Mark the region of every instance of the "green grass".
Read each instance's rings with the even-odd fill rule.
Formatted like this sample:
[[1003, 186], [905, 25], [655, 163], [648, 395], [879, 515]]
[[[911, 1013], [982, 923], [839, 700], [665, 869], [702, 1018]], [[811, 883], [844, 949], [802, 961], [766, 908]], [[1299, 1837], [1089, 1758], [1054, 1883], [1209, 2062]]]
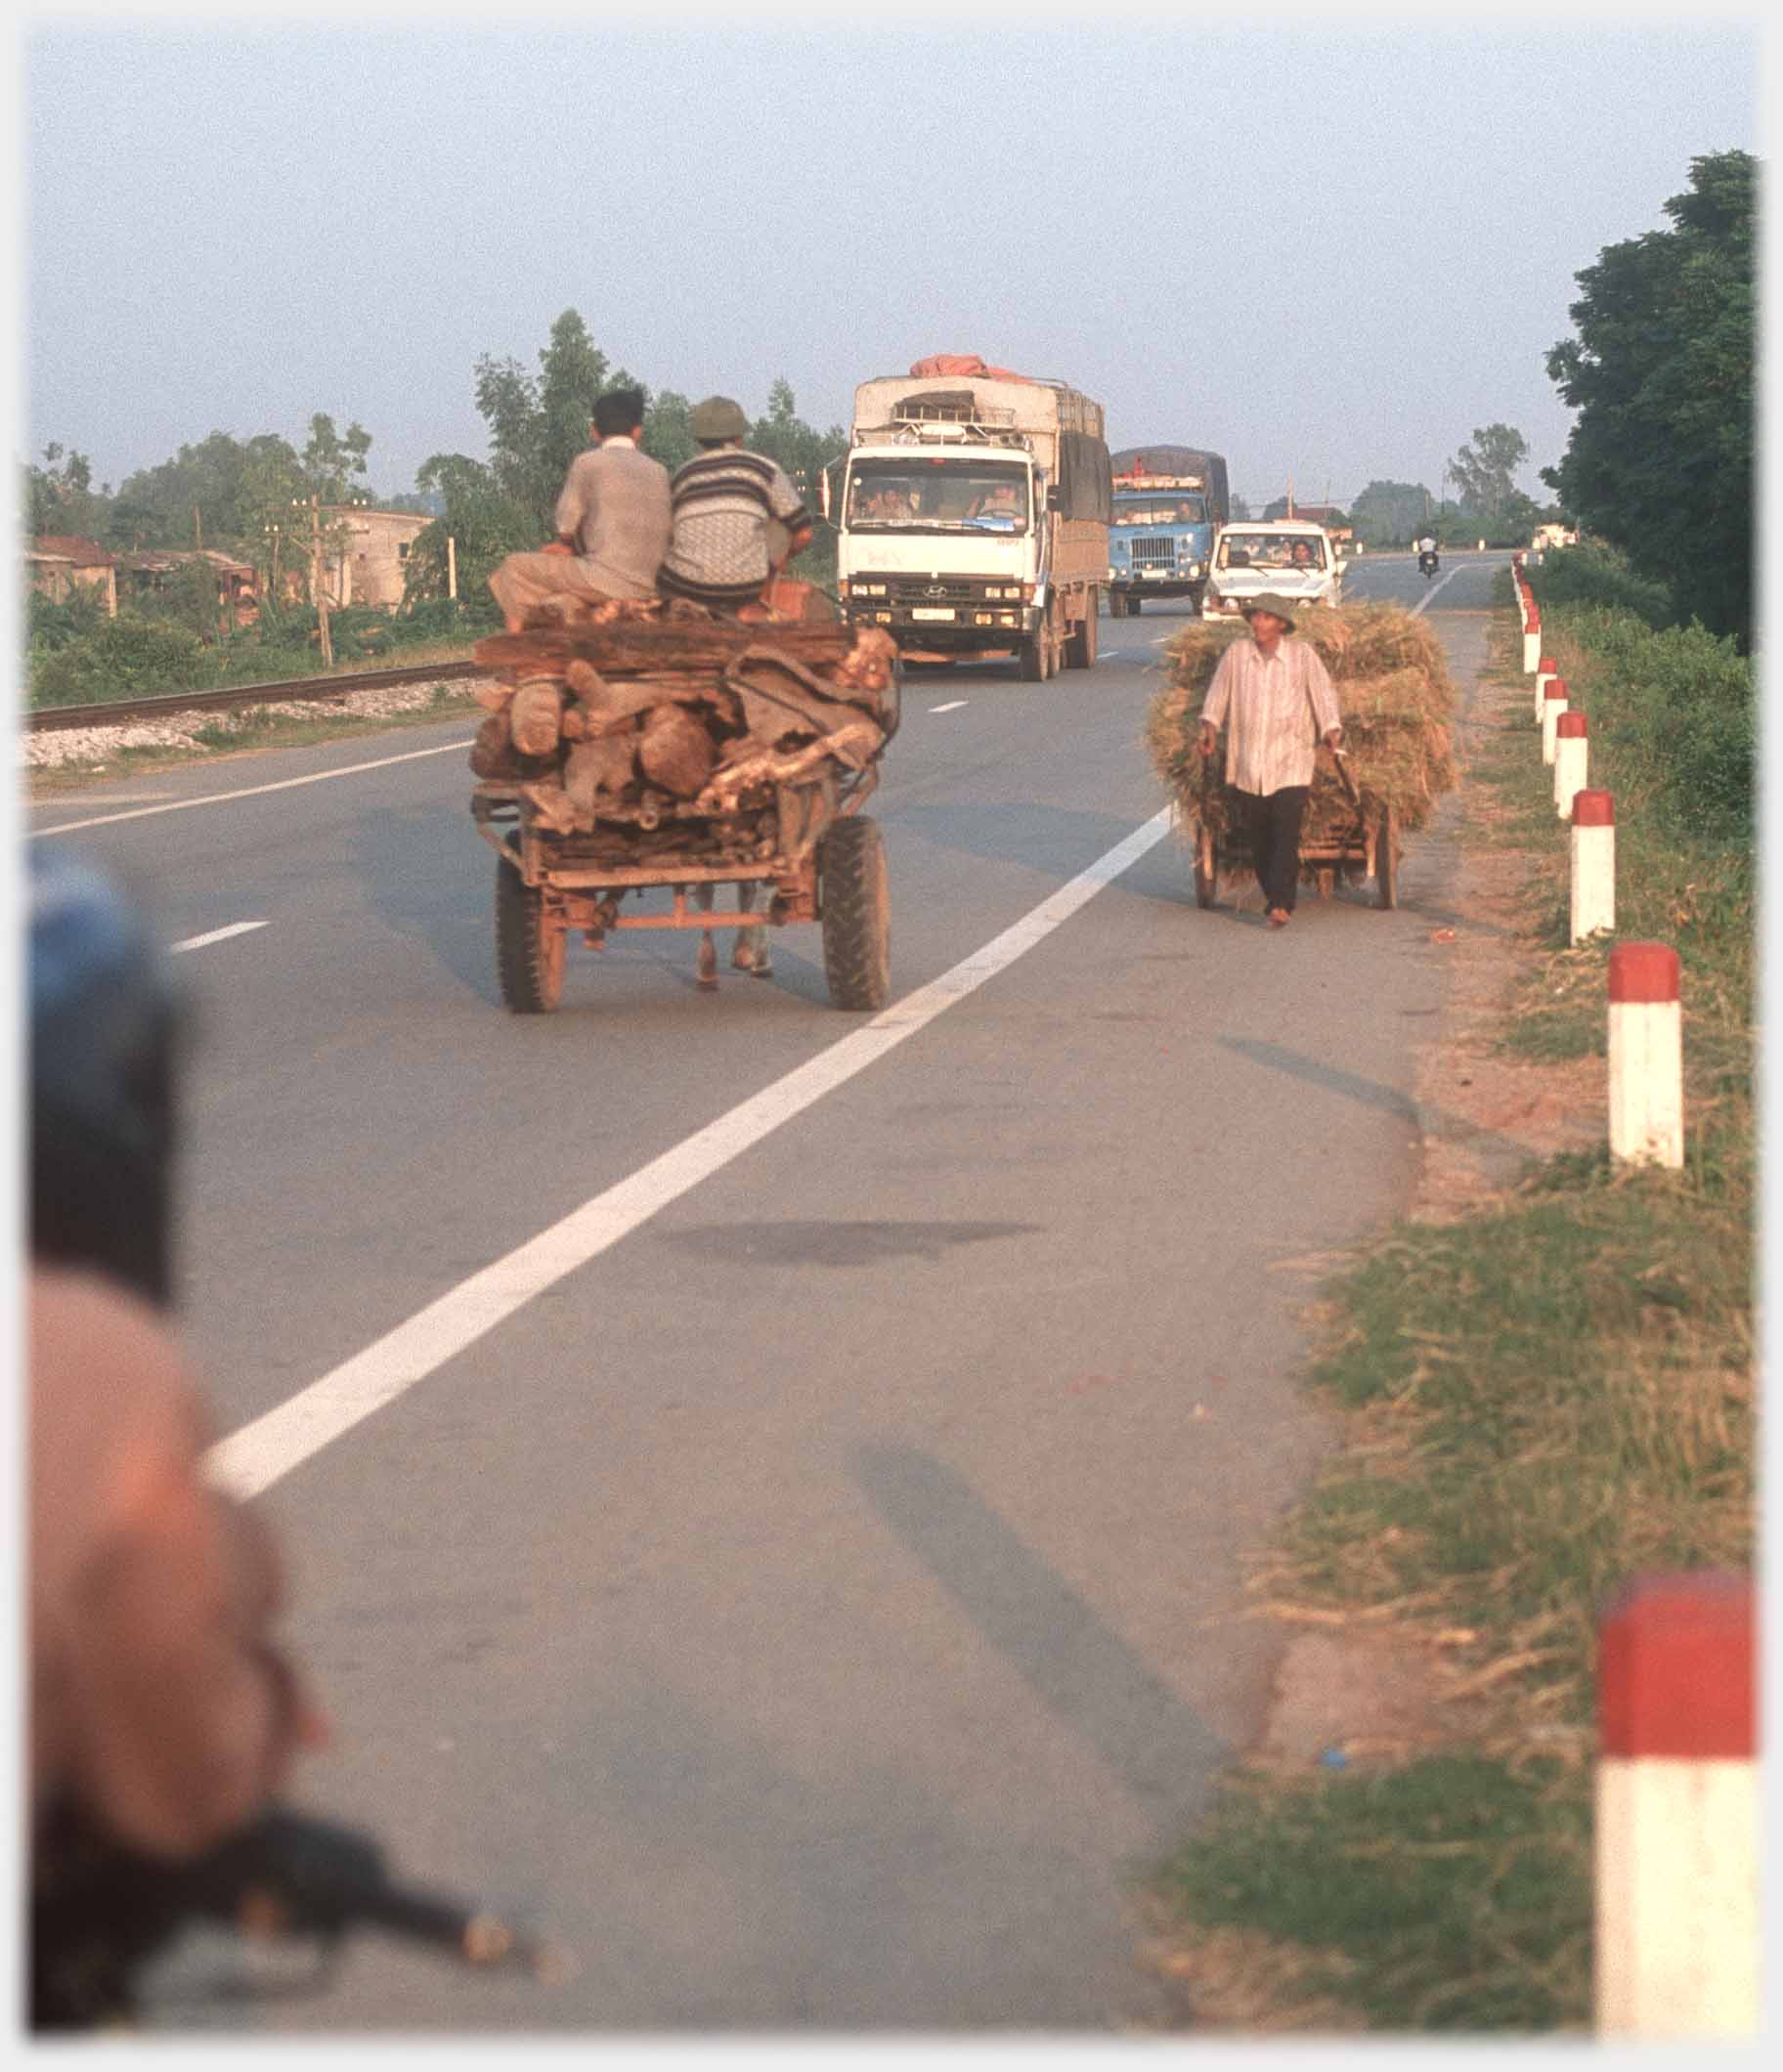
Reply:
[[1503, 1764], [1462, 1756], [1430, 1758], [1379, 1776], [1341, 1776], [1315, 1789], [1258, 1791], [1239, 1781], [1226, 1791], [1208, 1841], [1175, 1858], [1159, 1878], [1162, 1894], [1205, 1927], [1242, 1927], [1318, 1954], [1297, 1979], [1304, 1999], [1328, 1998], [1358, 2009], [1372, 2029], [1460, 2033], [1578, 2028], [1589, 2017], [1580, 1987], [1588, 1919], [1589, 1835], [1578, 1804], [1553, 1790], [1561, 1775], [1551, 1763], [1516, 1775]]
[[[1613, 1170], [1603, 1144], [1547, 1160], [1511, 1194], [1457, 1223], [1398, 1225], [1329, 1292], [1331, 1326], [1310, 1381], [1345, 1414], [1346, 1438], [1279, 1537], [1263, 1573], [1274, 1599], [1320, 1618], [1397, 1608], [1399, 1629], [1438, 1635], [1447, 1751], [1372, 1775], [1239, 1773], [1213, 1819], [1159, 1874], [1157, 1891], [1191, 1928], [1249, 1929], [1293, 1948], [1292, 1991], [1344, 2003], [1379, 2029], [1535, 2031], [1581, 2026], [1590, 2003], [1589, 1759], [1597, 1618], [1607, 1594], [1634, 1569], [1751, 1565], [1754, 1525], [1753, 850], [1724, 813], [1691, 814], [1674, 769], [1654, 757], [1644, 658], [1623, 626], [1557, 605], [1546, 634], [1592, 723], [1592, 780], [1617, 794], [1619, 933], [1673, 942], [1683, 964], [1687, 1141], [1682, 1172]], [[1512, 844], [1532, 857], [1524, 916], [1527, 976], [1500, 1032], [1507, 1050], [1562, 1063], [1604, 1052], [1608, 942], [1566, 944], [1567, 843], [1521, 695], [1475, 732], [1467, 779], [1493, 809], [1473, 816], [1465, 840]], [[1527, 685], [1507, 619], [1494, 654], [1500, 680]], [[1741, 786], [1720, 763], [1699, 775], [1723, 804]], [[1668, 682], [1675, 646], [1651, 666]]]

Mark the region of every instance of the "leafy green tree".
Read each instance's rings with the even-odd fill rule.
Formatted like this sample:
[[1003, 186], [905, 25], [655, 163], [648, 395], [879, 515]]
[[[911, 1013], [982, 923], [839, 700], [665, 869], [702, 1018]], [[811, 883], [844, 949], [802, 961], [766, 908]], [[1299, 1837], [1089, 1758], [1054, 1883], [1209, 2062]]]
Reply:
[[1689, 190], [1664, 204], [1673, 227], [1602, 248], [1597, 263], [1575, 276], [1583, 294], [1569, 309], [1578, 335], [1551, 348], [1546, 367], [1564, 401], [1578, 412], [1562, 462], [1543, 476], [1587, 529], [1625, 550], [1636, 573], [1669, 583], [1680, 619], [1692, 615], [1749, 651], [1753, 626], [1753, 522], [1755, 253], [1758, 161], [1746, 151], [1732, 151], [1693, 158]]
[[490, 431], [490, 466], [501, 495], [532, 515], [535, 544], [552, 535], [554, 503], [572, 460], [587, 447], [593, 406], [603, 392], [619, 383], [608, 379], [609, 362], [594, 344], [579, 312], [565, 310], [551, 326], [548, 343], [540, 353], [540, 374], [531, 375], [518, 361], [482, 355], [475, 364], [475, 403]]
[[1421, 485], [1376, 479], [1370, 482], [1353, 500], [1349, 519], [1356, 539], [1367, 547], [1379, 548], [1406, 545], [1430, 518], [1433, 506], [1429, 491]]
[[1474, 430], [1471, 444], [1462, 446], [1449, 463], [1449, 473], [1458, 486], [1461, 511], [1483, 523], [1489, 531], [1504, 526], [1518, 495], [1513, 479], [1518, 468], [1528, 460], [1529, 445], [1520, 433], [1505, 423], [1496, 422]]
[[448, 597], [450, 574], [448, 540], [453, 541], [458, 596], [472, 615], [495, 611], [487, 590], [488, 578], [506, 552], [536, 548], [541, 542], [536, 517], [503, 490], [493, 467], [458, 453], [431, 455], [416, 472], [416, 489], [444, 504], [443, 514], [417, 534], [405, 564], [405, 605]]
[[23, 473], [23, 513], [27, 535], [94, 537], [105, 528], [106, 497], [93, 494], [91, 465], [87, 456], [77, 452], [66, 452], [59, 442], [45, 447], [42, 466], [30, 464]]
[[317, 412], [310, 420], [310, 436], [301, 454], [306, 496], [316, 496], [324, 505], [344, 503], [351, 495], [363, 494], [371, 438], [357, 422], [350, 423], [344, 433], [337, 432], [331, 415]]
[[770, 388], [767, 412], [754, 422], [747, 442], [752, 449], [780, 463], [814, 510], [817, 476], [825, 464], [848, 452], [848, 435], [841, 425], [821, 433], [798, 416], [795, 394], [783, 375]]
[[673, 473], [699, 451], [690, 427], [691, 403], [687, 396], [672, 391], [663, 391], [654, 396], [647, 405], [641, 449]]

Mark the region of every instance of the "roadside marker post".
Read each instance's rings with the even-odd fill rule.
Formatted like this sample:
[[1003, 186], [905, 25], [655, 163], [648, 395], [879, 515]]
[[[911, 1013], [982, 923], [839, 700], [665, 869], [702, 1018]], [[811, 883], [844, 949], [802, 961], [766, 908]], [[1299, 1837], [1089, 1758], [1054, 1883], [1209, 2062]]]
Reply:
[[1615, 929], [1615, 830], [1613, 794], [1607, 790], [1587, 788], [1577, 792], [1573, 799], [1571, 835], [1570, 941], [1575, 946], [1595, 932]]
[[1523, 666], [1525, 673], [1533, 673], [1538, 666], [1541, 654], [1541, 624], [1539, 614], [1532, 605], [1526, 605], [1523, 624]]
[[1534, 716], [1538, 724], [1542, 720], [1546, 685], [1558, 675], [1557, 666], [1549, 656], [1540, 656], [1536, 672], [1534, 702]]
[[1675, 949], [1663, 943], [1635, 941], [1617, 944], [1610, 953], [1608, 975], [1608, 1112], [1610, 1152], [1614, 1163], [1681, 1168], [1684, 1154], [1679, 962]]
[[1554, 798], [1557, 816], [1564, 820], [1571, 820], [1575, 794], [1586, 787], [1587, 777], [1588, 732], [1587, 716], [1583, 712], [1568, 710], [1556, 722], [1554, 772]]
[[1551, 767], [1554, 760], [1557, 721], [1568, 709], [1568, 688], [1565, 678], [1554, 677], [1547, 682], [1544, 696], [1543, 720], [1543, 762]]
[[1599, 2035], [1654, 2038], [1754, 2036], [1759, 2030], [1761, 1940], [1758, 1858], [1761, 1830], [1755, 1725], [1755, 1590], [1750, 1576], [1725, 1570], [1635, 1576], [1610, 1603], [1599, 1623], [1598, 1674], [1599, 1750], [1595, 1790], [1595, 2012]]

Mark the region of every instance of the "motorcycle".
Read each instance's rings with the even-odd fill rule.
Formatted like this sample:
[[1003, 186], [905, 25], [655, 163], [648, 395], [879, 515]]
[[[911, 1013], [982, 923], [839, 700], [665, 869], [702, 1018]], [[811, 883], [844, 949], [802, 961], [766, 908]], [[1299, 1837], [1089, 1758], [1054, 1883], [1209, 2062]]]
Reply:
[[1418, 556], [1419, 573], [1427, 580], [1434, 577], [1439, 571], [1439, 554], [1434, 550], [1421, 550]]

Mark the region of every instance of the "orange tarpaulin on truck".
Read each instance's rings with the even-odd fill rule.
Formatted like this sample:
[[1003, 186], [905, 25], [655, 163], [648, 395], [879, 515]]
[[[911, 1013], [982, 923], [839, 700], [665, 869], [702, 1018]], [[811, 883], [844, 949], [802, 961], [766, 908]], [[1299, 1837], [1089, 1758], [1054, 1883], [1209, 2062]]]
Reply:
[[909, 374], [916, 378], [930, 378], [945, 376], [986, 378], [1031, 382], [1035, 379], [1006, 368], [988, 366], [978, 355], [939, 354], [923, 359], [912, 365]]

